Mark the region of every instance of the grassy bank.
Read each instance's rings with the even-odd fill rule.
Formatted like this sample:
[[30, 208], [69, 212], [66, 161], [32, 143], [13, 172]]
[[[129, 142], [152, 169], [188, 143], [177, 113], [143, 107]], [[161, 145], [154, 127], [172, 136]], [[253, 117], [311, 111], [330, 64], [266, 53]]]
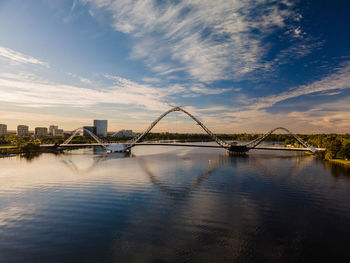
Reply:
[[2, 146], [0, 148], [0, 155], [7, 156], [7, 155], [16, 154], [23, 154], [21, 153], [28, 154], [40, 152], [42, 152], [46, 149], [41, 148], [39, 143], [30, 141], [31, 142], [25, 142], [21, 144], [9, 146], [10, 145]]
[[7, 146], [0, 146], [0, 150], [3, 149], [8, 149], [19, 148], [17, 146], [9, 145]]
[[350, 160], [335, 159], [329, 159], [331, 160], [327, 160], [330, 162], [344, 165], [349, 166], [350, 166]]
[[0, 146], [0, 156], [5, 156], [13, 154], [17, 154], [20, 153], [19, 148], [20, 147], [14, 146]]

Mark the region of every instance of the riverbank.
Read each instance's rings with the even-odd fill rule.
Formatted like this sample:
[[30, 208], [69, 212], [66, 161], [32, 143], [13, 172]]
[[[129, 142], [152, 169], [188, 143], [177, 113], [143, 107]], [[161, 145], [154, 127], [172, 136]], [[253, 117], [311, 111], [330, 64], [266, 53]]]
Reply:
[[0, 157], [10, 157], [19, 154], [26, 154], [30, 155], [34, 154], [38, 154], [46, 152], [55, 152], [59, 151], [57, 149], [45, 148], [41, 147], [37, 145], [33, 145], [29, 144], [30, 145], [20, 146], [21, 147], [15, 146], [1, 146], [0, 149]]
[[0, 156], [2, 157], [6, 157], [10, 155], [18, 154], [20, 153], [19, 148], [20, 147], [14, 146], [0, 146]]
[[333, 163], [335, 163], [340, 164], [348, 166], [350, 166], [350, 160], [335, 159], [329, 159], [331, 160], [326, 160]]

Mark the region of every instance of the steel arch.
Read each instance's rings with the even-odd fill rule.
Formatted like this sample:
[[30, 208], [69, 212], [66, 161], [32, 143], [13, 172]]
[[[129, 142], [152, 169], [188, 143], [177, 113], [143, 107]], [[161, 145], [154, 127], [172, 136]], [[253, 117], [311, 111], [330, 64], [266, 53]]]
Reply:
[[125, 148], [126, 150], [131, 148], [137, 143], [143, 139], [154, 127], [157, 123], [167, 115], [172, 112], [179, 111], [183, 112], [196, 122], [197, 124], [201, 126], [201, 127], [217, 144], [226, 149], [230, 147], [230, 145], [226, 142], [220, 139], [205, 126], [204, 124], [191, 114], [185, 110], [180, 107], [174, 107], [164, 113], [154, 121], [151, 124], [146, 130], [132, 139], [126, 143], [126, 147]]
[[267, 133], [249, 142], [245, 145], [248, 148], [253, 149], [259, 145], [262, 142], [271, 134], [277, 130], [283, 130], [296, 139], [300, 144], [309, 149], [313, 153], [317, 151], [315, 148], [303, 140], [298, 136], [295, 134], [294, 134], [287, 129], [283, 127], [278, 127], [273, 129]]
[[73, 138], [78, 135], [79, 132], [84, 131], [88, 133], [97, 143], [106, 148], [105, 143], [98, 137], [93, 133], [87, 129], [86, 129], [83, 127], [79, 127], [73, 131], [71, 136], [62, 143], [61, 145], [65, 145], [70, 143]]

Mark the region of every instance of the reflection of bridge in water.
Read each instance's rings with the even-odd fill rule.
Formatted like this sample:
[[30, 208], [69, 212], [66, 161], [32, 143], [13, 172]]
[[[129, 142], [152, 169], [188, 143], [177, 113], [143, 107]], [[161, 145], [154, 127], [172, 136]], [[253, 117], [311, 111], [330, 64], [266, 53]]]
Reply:
[[[259, 150], [274, 150], [297, 151], [305, 151], [314, 153], [318, 151], [324, 151], [324, 148], [315, 148], [296, 135], [291, 132], [286, 128], [280, 127], [273, 129], [267, 133], [245, 144], [235, 145], [222, 140], [213, 133], [200, 121], [190, 113], [180, 107], [174, 107], [163, 114], [154, 121], [150, 125], [147, 129], [133, 138], [129, 141], [123, 144], [109, 143], [104, 142], [98, 137], [90, 131], [85, 129], [82, 127], [74, 130], [69, 138], [57, 147], [71, 147], [94, 146], [102, 146], [109, 152], [129, 152], [134, 147], [142, 145], [145, 146], [170, 146], [193, 147], [220, 148], [226, 149], [229, 153], [245, 153], [252, 149]], [[171, 112], [180, 111], [187, 115], [199, 125], [218, 145], [192, 144], [174, 143], [170, 144], [164, 143], [142, 143], [143, 140], [147, 135], [158, 123], [162, 119]], [[259, 146], [269, 135], [277, 130], [282, 130], [286, 132], [300, 143], [302, 147], [299, 148], [295, 147], [285, 147], [263, 146]], [[96, 144], [70, 144], [73, 138], [78, 135], [82, 131], [87, 132], [96, 142]], [[42, 145], [43, 147], [47, 146], [48, 147], [54, 145]]]
[[142, 158], [138, 160], [140, 167], [143, 171], [149, 178], [153, 185], [155, 185], [159, 190], [167, 195], [172, 199], [178, 200], [179, 199], [183, 199], [187, 197], [194, 191], [200, 187], [213, 173], [214, 171], [219, 169], [228, 164], [232, 161], [228, 156], [223, 155], [219, 155], [214, 159], [210, 161], [205, 171], [202, 172], [199, 176], [192, 180], [190, 184], [186, 186], [180, 187], [180, 189], [174, 189], [170, 188], [166, 182], [164, 182], [160, 179], [158, 179], [156, 173], [152, 172], [152, 170], [147, 166], [147, 161]]
[[[312, 156], [298, 156], [297, 160], [295, 156], [289, 155], [275, 155], [271, 156], [267, 155], [244, 155], [234, 158], [230, 155], [220, 154], [199, 155], [203, 158], [197, 159], [198, 155], [187, 156], [171, 155], [171, 161], [170, 163], [178, 158], [183, 161], [189, 159], [192, 161], [191, 170], [188, 174], [192, 178], [189, 183], [182, 184], [178, 182], [174, 184], [170, 183], [163, 179], [161, 170], [152, 168], [153, 164], [152, 159], [145, 157], [140, 157], [135, 160], [138, 165], [140, 170], [146, 175], [154, 186], [171, 199], [176, 200], [184, 200], [188, 198], [204, 184], [213, 174], [225, 167], [229, 169], [235, 169], [235, 171], [244, 171], [247, 163], [253, 167], [265, 178], [277, 178], [281, 176], [280, 170], [275, 170], [266, 163], [264, 159], [271, 161], [272, 158], [278, 161], [282, 161], [286, 159], [292, 159], [296, 161], [292, 169], [288, 168], [288, 172], [282, 175], [283, 177], [290, 176], [297, 176], [304, 168], [308, 166], [313, 159]], [[108, 166], [108, 160], [132, 157], [139, 157], [132, 154], [126, 153], [118, 153], [115, 155], [103, 155], [92, 157], [92, 163], [88, 166], [82, 167], [71, 157], [60, 161], [73, 173], [83, 175], [95, 172]], [[193, 176], [193, 171], [196, 175], [196, 169], [192, 170], [194, 168], [203, 166], [204, 169], [199, 172], [197, 176]], [[159, 163], [166, 163], [156, 157], [156, 168]], [[176, 173], [176, 164], [175, 169], [171, 174]], [[169, 164], [167, 161], [167, 168]]]

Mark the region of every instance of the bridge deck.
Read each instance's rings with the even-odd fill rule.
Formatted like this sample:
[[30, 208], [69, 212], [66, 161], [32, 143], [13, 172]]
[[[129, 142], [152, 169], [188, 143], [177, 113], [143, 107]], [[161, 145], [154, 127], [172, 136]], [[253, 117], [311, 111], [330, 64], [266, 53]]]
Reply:
[[[267, 147], [262, 147], [262, 146], [260, 147], [258, 146], [249, 150], [255, 150], [253, 149], [260, 150], [276, 150], [293, 151], [310, 151], [310, 149], [308, 148], [302, 148], [286, 147], [273, 147], [275, 146]], [[325, 151], [325, 148], [314, 148], [318, 151]]]
[[[60, 147], [84, 147], [97, 146], [101, 146], [101, 144], [94, 143], [92, 144], [88, 144], [84, 143], [86, 144], [62, 144], [57, 146]], [[54, 144], [41, 144], [40, 147], [49, 147], [47, 148], [53, 147], [56, 145]], [[105, 146], [111, 145], [109, 144], [102, 144]]]
[[191, 144], [167, 143], [138, 143], [134, 145], [137, 146], [172, 146], [189, 147], [198, 147], [215, 148], [223, 148], [222, 146], [218, 145], [214, 145], [196, 144]]
[[[186, 147], [191, 147], [216, 148], [223, 148], [222, 146], [218, 145], [195, 144], [178, 143], [138, 143], [133, 146], [165, 146]], [[308, 148], [296, 148], [286, 147], [266, 146], [258, 146], [254, 148], [248, 148], [248, 150], [274, 150], [293, 151], [310, 151], [310, 149]], [[91, 144], [69, 144], [59, 145], [59, 147], [69, 147], [67, 148], [74, 147], [86, 147], [97, 146], [101, 146], [101, 144], [97, 144], [97, 143], [93, 144], [89, 143]], [[41, 147], [53, 147], [56, 145], [52, 144], [42, 144]], [[317, 151], [325, 151], [325, 149], [323, 148], [316, 148]], [[111, 144], [103, 144], [103, 145], [108, 147]]]
[[[172, 146], [197, 147], [216, 148], [223, 148], [222, 146], [218, 145], [214, 145], [194, 144], [188, 144], [168, 143], [138, 143], [134, 145], [137, 146]], [[310, 149], [308, 148], [303, 148], [285, 147], [265, 146], [259, 146], [261, 147], [249, 148], [247, 149], [252, 150], [254, 149], [259, 150], [276, 150], [295, 151], [310, 151]], [[322, 148], [316, 148], [317, 151], [323, 151], [326, 149]]]

